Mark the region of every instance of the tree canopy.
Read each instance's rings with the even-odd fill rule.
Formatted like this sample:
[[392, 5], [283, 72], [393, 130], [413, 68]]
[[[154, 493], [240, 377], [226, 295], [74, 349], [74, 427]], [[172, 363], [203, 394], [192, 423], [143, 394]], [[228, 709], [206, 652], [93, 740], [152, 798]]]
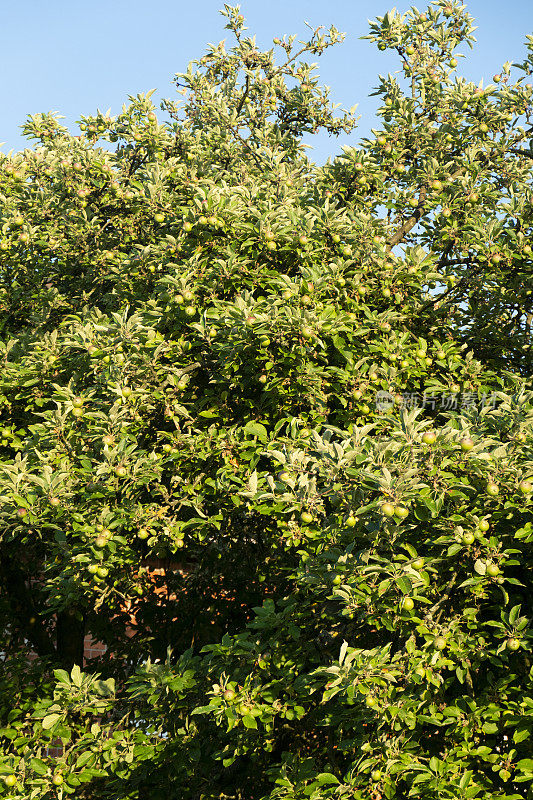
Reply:
[[[182, 100], [163, 102], [161, 122], [149, 94], [133, 96], [117, 117], [99, 112], [82, 118], [75, 136], [52, 114], [31, 115], [23, 128], [33, 147], [0, 158], [0, 651], [1, 796], [25, 798], [300, 800], [411, 798], [524, 800], [533, 796], [531, 619], [533, 516], [533, 389], [531, 381], [532, 288], [533, 36], [527, 36], [525, 58], [479, 86], [460, 78], [458, 48], [473, 45], [473, 20], [460, 3], [437, 0], [426, 11], [390, 12], [371, 23], [368, 39], [398, 55], [399, 72], [378, 78], [379, 114], [372, 134], [319, 167], [307, 156], [306, 137], [321, 130], [333, 136], [355, 130], [354, 112], [336, 110], [309, 60], [344, 39], [336, 29], [314, 31], [306, 42], [285, 35], [264, 52], [248, 34], [238, 7], [223, 9], [232, 44], [212, 46], [175, 81]], [[87, 637], [106, 646], [100, 656], [82, 663]]]

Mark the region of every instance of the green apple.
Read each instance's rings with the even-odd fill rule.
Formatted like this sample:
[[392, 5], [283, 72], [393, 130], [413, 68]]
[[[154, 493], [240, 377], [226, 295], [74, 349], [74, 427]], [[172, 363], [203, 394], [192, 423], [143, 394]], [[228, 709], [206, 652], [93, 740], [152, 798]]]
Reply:
[[425, 444], [431, 445], [435, 443], [436, 439], [436, 434], [432, 431], [428, 431], [423, 434], [422, 438], [422, 442]]
[[444, 650], [447, 646], [447, 639], [442, 636], [438, 636], [433, 640], [433, 644], [436, 649], [440, 651]]
[[412, 598], [408, 596], [405, 596], [401, 602], [400, 606], [402, 611], [405, 611], [409, 613], [414, 609], [414, 602]]
[[498, 484], [494, 483], [492, 481], [488, 483], [486, 487], [486, 491], [488, 495], [494, 497], [498, 495], [499, 493], [499, 488]]
[[403, 506], [399, 505], [400, 506], [395, 506], [394, 511], [394, 516], [395, 516], [399, 519], [405, 519], [408, 515], [409, 512], [407, 508]]
[[461, 440], [460, 444], [462, 452], [467, 452], [471, 451], [474, 447], [475, 446], [473, 441], [470, 437], [466, 437]]
[[490, 577], [495, 577], [499, 575], [500, 574], [500, 570], [497, 564], [491, 563], [489, 563], [486, 568], [486, 574]]
[[395, 513], [395, 507], [392, 503], [388, 502], [385, 502], [381, 507], [381, 511], [384, 516], [389, 517], [393, 517]]
[[313, 522], [313, 516], [310, 512], [304, 511], [303, 511], [300, 516], [301, 521], [305, 524], [309, 524]]

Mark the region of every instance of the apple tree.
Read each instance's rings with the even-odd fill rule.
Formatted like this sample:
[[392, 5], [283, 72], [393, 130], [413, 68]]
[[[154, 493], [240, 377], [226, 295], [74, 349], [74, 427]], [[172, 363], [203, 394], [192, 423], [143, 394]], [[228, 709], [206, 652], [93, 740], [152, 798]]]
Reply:
[[[460, 3], [438, 0], [425, 11], [391, 12], [371, 23], [368, 39], [398, 55], [399, 73], [380, 78], [374, 94], [381, 100], [373, 133], [320, 167], [310, 160], [305, 143], [313, 132], [350, 133], [357, 124], [352, 111], [336, 114], [309, 58], [342, 41], [339, 31], [318, 29], [303, 43], [288, 35], [261, 51], [236, 6], [223, 10], [234, 45], [214, 45], [175, 80], [181, 100], [163, 102], [161, 122], [149, 94], [133, 96], [117, 117], [99, 112], [82, 118], [75, 136], [52, 114], [31, 115], [23, 128], [34, 147], [1, 158], [0, 437], [1, 796], [269, 800], [419, 798], [524, 800], [533, 796], [531, 582], [533, 527], [533, 389], [531, 382], [532, 164], [533, 36], [522, 63], [505, 65], [485, 88], [456, 75], [461, 47], [473, 45], [473, 20]], [[98, 657], [84, 658], [88, 641], [102, 643]]]

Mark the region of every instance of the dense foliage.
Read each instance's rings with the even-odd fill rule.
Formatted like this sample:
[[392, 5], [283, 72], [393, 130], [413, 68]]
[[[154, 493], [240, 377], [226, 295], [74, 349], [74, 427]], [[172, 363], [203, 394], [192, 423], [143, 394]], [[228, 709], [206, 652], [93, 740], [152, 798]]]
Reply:
[[[533, 773], [532, 587], [533, 393], [531, 383], [532, 271], [532, 36], [524, 63], [505, 66], [485, 89], [456, 76], [456, 48], [473, 43], [471, 19], [461, 4], [438, 0], [424, 12], [390, 13], [372, 23], [369, 39], [399, 55], [400, 74], [379, 78], [379, 128], [321, 168], [309, 161], [302, 138], [317, 131], [350, 132], [356, 124], [352, 112], [337, 116], [307, 59], [343, 40], [337, 30], [315, 31], [306, 43], [287, 36], [263, 53], [247, 35], [239, 8], [224, 7], [234, 46], [216, 45], [175, 80], [183, 100], [162, 105], [168, 120], [160, 123], [149, 95], [137, 95], [116, 118], [100, 113], [82, 119], [75, 137], [52, 114], [29, 117], [24, 130], [35, 146], [0, 159], [0, 383], [0, 629], [2, 661], [0, 680], [0, 796], [278, 800], [342, 798], [530, 798]], [[106, 651], [83, 665], [85, 637], [104, 644]]]

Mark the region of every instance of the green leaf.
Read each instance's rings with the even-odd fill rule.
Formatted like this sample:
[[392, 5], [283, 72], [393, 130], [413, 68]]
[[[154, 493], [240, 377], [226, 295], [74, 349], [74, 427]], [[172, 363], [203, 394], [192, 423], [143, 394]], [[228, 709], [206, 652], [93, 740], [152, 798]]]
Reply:
[[267, 429], [261, 424], [253, 421], [247, 423], [244, 427], [244, 432], [253, 436], [256, 436], [262, 443], [266, 443], [268, 440], [268, 436]]
[[329, 784], [334, 784], [339, 786], [340, 782], [336, 776], [331, 773], [326, 772], [318, 774], [316, 780], [319, 785]]
[[48, 771], [48, 766], [45, 762], [40, 759], [36, 758], [32, 758], [30, 761], [30, 765], [31, 769], [39, 775], [45, 775]]
[[44, 729], [48, 730], [55, 726], [57, 722], [61, 719], [61, 715], [56, 713], [52, 713], [44, 717], [41, 724]]

